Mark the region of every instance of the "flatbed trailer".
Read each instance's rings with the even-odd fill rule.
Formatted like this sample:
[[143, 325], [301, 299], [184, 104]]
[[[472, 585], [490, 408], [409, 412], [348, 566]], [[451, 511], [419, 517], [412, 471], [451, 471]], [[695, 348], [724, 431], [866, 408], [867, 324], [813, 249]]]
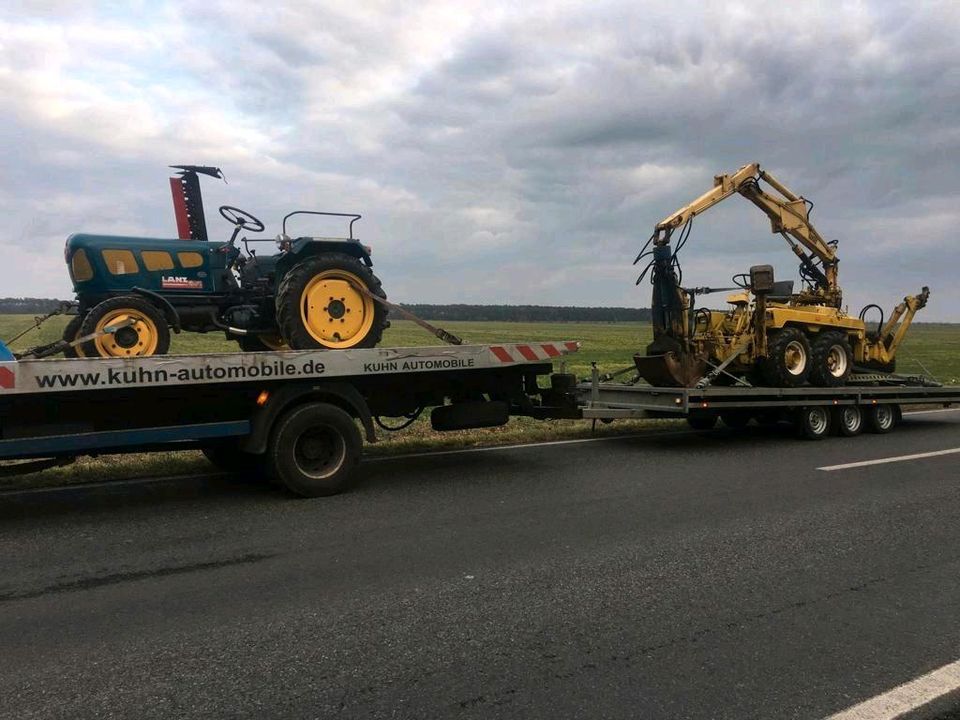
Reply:
[[853, 384], [830, 388], [818, 387], [781, 388], [730, 386], [711, 386], [702, 388], [655, 387], [644, 384], [601, 382], [599, 373], [595, 368], [591, 380], [577, 385], [572, 392], [584, 418], [607, 421], [642, 418], [668, 418], [685, 419], [696, 430], [710, 430], [720, 421], [727, 426], [738, 430], [753, 420], [765, 425], [787, 421], [795, 425], [800, 436], [806, 439], [819, 440], [833, 433], [843, 436], [854, 436], [865, 430], [877, 433], [891, 432], [899, 423], [904, 405], [938, 405], [946, 407], [960, 402], [960, 386], [941, 386], [923, 378], [876, 375]]
[[231, 471], [263, 471], [298, 495], [313, 496], [337, 493], [348, 486], [362, 451], [363, 439], [375, 443], [379, 417], [400, 418], [402, 425], [430, 407], [434, 430], [455, 430], [502, 425], [512, 416], [554, 417], [578, 415], [567, 393], [540, 388], [537, 379], [552, 372], [552, 361], [577, 351], [577, 341], [431, 347], [174, 355], [114, 359], [92, 358], [13, 360], [0, 362], [0, 459], [25, 461], [5, 468], [9, 474], [68, 462], [83, 455], [200, 448], [214, 464]]

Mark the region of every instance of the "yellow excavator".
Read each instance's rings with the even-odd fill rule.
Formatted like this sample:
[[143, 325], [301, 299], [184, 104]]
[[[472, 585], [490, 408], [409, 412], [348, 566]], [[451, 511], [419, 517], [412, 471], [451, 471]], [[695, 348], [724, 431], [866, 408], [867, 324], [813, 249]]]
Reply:
[[[750, 382], [777, 387], [794, 387], [806, 384], [828, 387], [845, 385], [854, 369], [889, 373], [895, 370], [895, 354], [916, 312], [926, 305], [930, 289], [905, 298], [884, 322], [882, 307], [870, 304], [854, 317], [842, 307], [842, 292], [838, 282], [837, 240], [826, 242], [809, 221], [812, 203], [793, 192], [754, 162], [732, 174], [715, 176], [713, 188], [657, 224], [653, 233], [633, 264], [648, 261], [636, 284], [648, 277], [653, 287], [652, 311], [653, 339], [645, 353], [634, 356], [639, 375], [653, 385], [692, 387], [713, 383]], [[793, 280], [776, 281], [771, 265], [759, 265], [733, 278], [735, 288], [683, 287], [678, 254], [688, 239], [694, 218], [734, 194], [742, 195], [763, 211], [770, 219], [772, 232], [782, 236], [799, 259], [802, 287], [795, 293]], [[726, 311], [696, 307], [697, 296], [731, 290]], [[881, 316], [871, 331], [864, 317], [873, 309]]]

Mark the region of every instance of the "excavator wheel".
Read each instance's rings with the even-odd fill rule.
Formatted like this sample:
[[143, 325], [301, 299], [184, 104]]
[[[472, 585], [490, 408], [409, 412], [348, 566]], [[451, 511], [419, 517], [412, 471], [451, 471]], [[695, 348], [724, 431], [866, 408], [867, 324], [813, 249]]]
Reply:
[[[72, 342], [81, 336], [80, 329], [84, 318], [80, 314], [72, 318], [65, 327], [63, 332], [62, 339], [67, 342]], [[66, 348], [63, 353], [65, 357], [70, 358], [83, 357], [82, 352], [79, 345]]]
[[834, 331], [821, 331], [813, 340], [811, 344], [811, 357], [810, 380], [813, 385], [823, 387], [837, 387], [845, 384], [852, 370], [853, 364], [853, 352], [845, 333]]
[[810, 344], [805, 334], [797, 328], [786, 327], [769, 335], [767, 343], [768, 357], [763, 358], [759, 366], [762, 381], [770, 387], [795, 387], [803, 385], [809, 376], [811, 367], [811, 351]]
[[306, 258], [287, 272], [279, 286], [276, 298], [277, 319], [283, 338], [293, 350], [371, 348], [378, 344], [386, 327], [387, 308], [359, 290], [358, 286], [366, 288], [371, 294], [386, 298], [380, 281], [367, 266], [357, 259], [341, 253], [327, 253]]

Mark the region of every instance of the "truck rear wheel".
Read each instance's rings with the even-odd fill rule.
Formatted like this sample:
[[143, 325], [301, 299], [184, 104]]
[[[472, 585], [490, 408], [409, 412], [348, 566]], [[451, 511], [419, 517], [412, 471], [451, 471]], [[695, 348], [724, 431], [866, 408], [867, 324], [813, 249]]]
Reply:
[[831, 411], [825, 406], [812, 406], [803, 408], [797, 411], [797, 426], [801, 437], [810, 440], [820, 440], [826, 437], [830, 433], [831, 425]]
[[[102, 333], [98, 336], [82, 345], [82, 355], [86, 357], [141, 357], [167, 354], [170, 343], [170, 332], [168, 324], [161, 311], [144, 298], [133, 294], [110, 298], [93, 307], [85, 317], [80, 328], [80, 336]], [[111, 333], [103, 333], [105, 329], [130, 321], [127, 325]]]
[[811, 344], [811, 357], [810, 380], [813, 385], [823, 387], [835, 387], [844, 385], [849, 377], [853, 366], [853, 354], [849, 341], [844, 333], [833, 331], [821, 331], [814, 339]]
[[378, 344], [386, 327], [387, 308], [359, 290], [357, 286], [365, 287], [373, 295], [386, 298], [379, 279], [360, 260], [341, 253], [327, 253], [307, 258], [288, 271], [279, 285], [276, 300], [277, 319], [284, 340], [292, 349], [331, 349], [372, 348]]
[[898, 413], [899, 409], [896, 405], [888, 404], [878, 404], [870, 407], [866, 414], [866, 424], [869, 431], [878, 434], [883, 434], [891, 432], [897, 424]]
[[768, 355], [760, 361], [759, 369], [763, 381], [771, 387], [796, 387], [804, 384], [809, 376], [811, 351], [810, 345], [805, 334], [797, 328], [787, 327], [769, 335], [767, 345]]
[[310, 403], [293, 408], [279, 419], [272, 434], [268, 449], [268, 467], [275, 479], [293, 493], [305, 497], [316, 497], [336, 494], [348, 488], [353, 470], [359, 462], [362, 449], [362, 437], [353, 418], [341, 408], [325, 403]]

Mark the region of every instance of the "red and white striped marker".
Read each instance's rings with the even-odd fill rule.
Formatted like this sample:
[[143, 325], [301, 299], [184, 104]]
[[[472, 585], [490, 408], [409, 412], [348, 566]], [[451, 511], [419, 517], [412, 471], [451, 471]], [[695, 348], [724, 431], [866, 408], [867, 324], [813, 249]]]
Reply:
[[567, 341], [569, 342], [553, 342], [549, 343], [490, 346], [490, 350], [501, 363], [510, 363], [544, 361], [548, 361], [554, 358], [577, 351], [581, 347], [579, 342]]

